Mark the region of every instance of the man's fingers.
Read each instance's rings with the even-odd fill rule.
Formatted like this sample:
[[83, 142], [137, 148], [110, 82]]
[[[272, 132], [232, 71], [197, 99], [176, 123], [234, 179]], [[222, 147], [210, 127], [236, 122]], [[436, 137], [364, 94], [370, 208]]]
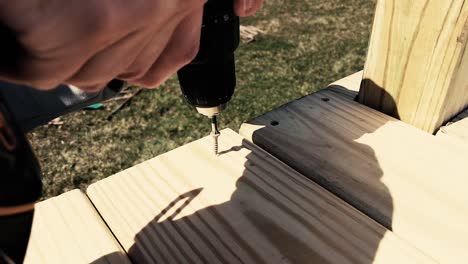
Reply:
[[86, 91], [92, 91], [99, 87], [103, 88], [102, 84], [116, 78], [122, 80], [126, 80], [143, 76], [163, 51], [172, 36], [175, 29], [182, 18], [177, 19], [179, 20], [169, 21], [165, 27], [159, 28], [151, 33], [151, 29], [142, 31], [135, 35], [124, 38], [96, 54], [72, 77], [65, 82], [76, 86]]
[[[142, 44], [144, 48], [139, 52], [130, 66], [122, 73], [116, 78], [118, 79], [128, 81], [137, 80], [145, 76], [148, 71], [157, 59], [162, 53], [169, 42], [173, 34], [175, 29], [179, 25], [175, 24], [164, 27], [163, 31], [159, 32], [155, 32], [149, 42]], [[162, 35], [166, 36], [168, 37], [161, 38]]]
[[[62, 1], [12, 1], [16, 4], [0, 0], [2, 22], [14, 31], [21, 46], [25, 50], [23, 58], [18, 60], [19, 68], [16, 73], [0, 73], [0, 79], [21, 83], [40, 88], [49, 89], [61, 83], [66, 83], [95, 90], [108, 80], [118, 77], [143, 86], [153, 87], [161, 83], [196, 56], [199, 46], [203, 6], [207, 0], [177, 0], [87, 1], [78, 0]], [[234, 10], [240, 16], [252, 15], [261, 8], [264, 0], [234, 0]]]
[[200, 8], [189, 15], [180, 23], [172, 36], [170, 41], [161, 55], [142, 78], [129, 81], [135, 84], [150, 88], [156, 87], [166, 80], [179, 69], [193, 60], [197, 54], [199, 49], [203, 9]]
[[133, 32], [94, 55], [73, 75], [65, 81], [66, 83], [74, 85], [85, 90], [85, 87], [91, 87], [111, 79], [126, 69], [132, 62], [134, 58], [133, 53], [141, 48], [141, 43], [146, 38], [145, 33], [139, 33]]
[[244, 17], [246, 16], [250, 16], [254, 14], [259, 10], [260, 10], [263, 5], [263, 0], [235, 0], [234, 5], [234, 10], [238, 16]]
[[75, 87], [79, 88], [79, 89], [87, 92], [88, 93], [96, 93], [102, 90], [107, 87], [107, 86], [110, 82], [110, 79], [109, 81], [104, 83], [92, 85], [76, 86]]

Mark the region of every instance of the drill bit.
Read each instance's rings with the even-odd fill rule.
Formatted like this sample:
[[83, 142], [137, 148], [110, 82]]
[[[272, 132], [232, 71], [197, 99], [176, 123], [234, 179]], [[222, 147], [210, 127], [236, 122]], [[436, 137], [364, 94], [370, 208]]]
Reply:
[[213, 138], [213, 147], [215, 156], [218, 156], [218, 138], [220, 135], [220, 133], [218, 129], [218, 125], [217, 116], [215, 115], [210, 118], [211, 120], [211, 124], [212, 130], [211, 134]]

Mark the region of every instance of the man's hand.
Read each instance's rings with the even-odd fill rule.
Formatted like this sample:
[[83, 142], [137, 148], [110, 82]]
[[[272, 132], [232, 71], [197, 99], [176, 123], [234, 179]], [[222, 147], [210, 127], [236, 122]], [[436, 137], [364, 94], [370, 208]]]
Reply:
[[[51, 89], [62, 83], [74, 85], [88, 91], [100, 90], [111, 80], [116, 78], [145, 87], [156, 87], [183, 66], [193, 60], [198, 51], [204, 0], [79, 0], [62, 1], [58, 0], [0, 0], [0, 21], [14, 32], [23, 51], [16, 70], [6, 73], [0, 72], [0, 79], [31, 86], [41, 89]], [[234, 9], [239, 16], [251, 15], [261, 8], [263, 0], [235, 0]]]

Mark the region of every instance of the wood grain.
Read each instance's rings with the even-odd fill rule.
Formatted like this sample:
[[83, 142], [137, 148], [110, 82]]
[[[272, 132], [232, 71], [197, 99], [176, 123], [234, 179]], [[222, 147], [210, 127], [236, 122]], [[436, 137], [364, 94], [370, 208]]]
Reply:
[[75, 190], [37, 204], [36, 206], [31, 236], [25, 260], [25, 263], [63, 264], [84, 263], [103, 264], [105, 263], [130, 264], [129, 260], [120, 246], [108, 229], [86, 196], [80, 190]]
[[431, 135], [379, 112], [352, 101], [348, 97], [334, 91], [325, 90], [298, 100], [248, 122], [241, 127], [241, 134], [309, 178], [315, 181], [377, 221], [390, 228], [399, 236], [443, 263], [463, 263], [468, 257], [467, 247], [468, 243], [468, 196], [466, 190], [468, 183], [468, 152], [461, 148], [456, 151]]
[[444, 123], [468, 106], [468, 53], [465, 48], [468, 38], [468, 1], [462, 0], [419, 0], [411, 1], [389, 0], [378, 0], [372, 34], [359, 99], [361, 103], [393, 116], [424, 130], [433, 133]]
[[212, 154], [211, 138], [204, 138], [129, 169], [90, 186], [87, 193], [132, 260], [137, 263], [362, 263], [415, 263], [432, 261], [379, 225], [333, 195], [242, 138], [231, 130], [223, 130], [220, 139], [221, 156], [215, 158]]

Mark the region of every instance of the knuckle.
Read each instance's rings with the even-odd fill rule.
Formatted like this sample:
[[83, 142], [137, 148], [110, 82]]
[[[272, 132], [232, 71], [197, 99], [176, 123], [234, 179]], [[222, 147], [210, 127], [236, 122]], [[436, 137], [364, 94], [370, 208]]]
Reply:
[[66, 81], [68, 77], [80, 66], [75, 64], [71, 63], [64, 65], [62, 61], [58, 60], [53, 60], [49, 61], [45, 59], [38, 59], [34, 58], [32, 59], [27, 59], [21, 62], [20, 67], [21, 69], [18, 73], [18, 77], [22, 80], [28, 85], [34, 88], [42, 90], [49, 90], [55, 88]]
[[118, 78], [124, 80], [132, 82], [133, 81], [143, 79], [147, 74], [153, 64], [154, 63], [147, 64], [149, 65], [143, 64], [139, 65], [130, 67], [127, 71], [119, 75]]
[[152, 76], [148, 74], [143, 77], [132, 81], [131, 82], [132, 84], [148, 88], [153, 88], [159, 86], [162, 82], [162, 78], [161, 78], [158, 76]]
[[180, 57], [178, 61], [183, 65], [185, 65], [193, 61], [196, 57], [199, 51], [200, 47], [200, 43], [201, 42], [197, 41], [196, 42], [184, 49], [183, 52], [180, 53]]
[[105, 89], [106, 87], [106, 85], [104, 84], [101, 84], [97, 85], [81, 86], [79, 86], [79, 90], [80, 89], [87, 92], [93, 93], [101, 91]]
[[179, 0], [181, 1], [176, 1], [172, 2], [174, 3], [173, 5], [176, 11], [176, 12], [183, 13], [189, 12], [199, 8], [203, 6], [208, 0]]
[[49, 71], [41, 69], [29, 69], [26, 67], [24, 67], [25, 71], [20, 74], [20, 77], [25, 84], [34, 88], [41, 90], [50, 90], [56, 87], [60, 84], [59, 77], [55, 74], [54, 74]]
[[151, 65], [147, 66], [145, 66], [133, 67], [132, 70], [126, 72], [120, 75], [119, 74], [119, 78], [126, 80], [138, 80], [144, 78], [144, 77], [147, 73]]
[[202, 6], [207, 3], [207, 0], [193, 0], [195, 1], [190, 1], [195, 5], [193, 6], [198, 7]]
[[86, 18], [80, 25], [80, 29], [79, 30], [88, 35], [87, 39], [98, 39], [101, 37], [108, 36], [110, 31], [111, 33], [113, 29], [118, 21], [120, 20], [116, 20], [116, 16], [118, 16], [113, 8], [105, 5], [107, 4], [103, 3], [108, 1], [95, 1], [95, 6], [88, 11]]
[[117, 78], [122, 80], [129, 81], [138, 80], [144, 77], [144, 75], [146, 74], [141, 71], [131, 71], [133, 72], [128, 72], [118, 75]]
[[40, 90], [51, 90], [57, 87], [60, 83], [54, 81], [41, 79], [32, 79], [28, 81], [27, 80], [27, 85], [31, 86], [33, 88]]

